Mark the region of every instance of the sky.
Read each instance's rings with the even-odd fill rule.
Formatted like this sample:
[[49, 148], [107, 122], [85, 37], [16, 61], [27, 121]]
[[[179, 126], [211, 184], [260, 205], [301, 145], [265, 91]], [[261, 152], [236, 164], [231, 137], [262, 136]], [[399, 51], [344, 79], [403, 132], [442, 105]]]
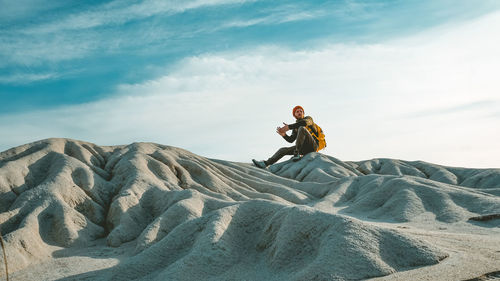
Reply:
[[322, 153], [347, 161], [389, 158], [412, 161], [419, 160], [443, 165], [474, 168], [500, 168], [500, 84], [498, 78], [500, 59], [500, 0], [350, 0], [328, 1], [189, 0], [183, 1], [156, 0], [134, 1], [0, 0], [0, 151], [41, 139], [56, 137], [76, 139], [103, 145], [119, 145], [137, 142], [151, 142], [183, 148], [205, 157], [249, 163], [252, 158], [266, 159], [281, 147], [290, 145], [275, 132], [277, 126], [295, 121], [290, 110], [300, 104], [326, 134], [327, 147]]

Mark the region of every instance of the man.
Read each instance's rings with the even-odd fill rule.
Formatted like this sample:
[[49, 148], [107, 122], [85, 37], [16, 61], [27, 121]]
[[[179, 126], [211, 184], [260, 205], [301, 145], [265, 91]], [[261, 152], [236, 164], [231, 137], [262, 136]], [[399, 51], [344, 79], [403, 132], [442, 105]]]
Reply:
[[[294, 155], [291, 160], [296, 161], [301, 160], [301, 155], [304, 155], [308, 153], [318, 151], [319, 145], [318, 132], [316, 132], [313, 120], [310, 116], [304, 116], [304, 109], [300, 106], [293, 107], [292, 113], [296, 120], [295, 124], [286, 124], [285, 122], [283, 127], [278, 127], [276, 131], [281, 136], [287, 141], [291, 143], [296, 142], [295, 146], [280, 148], [275, 154], [265, 161], [259, 161], [252, 159], [253, 163], [260, 168], [264, 168], [275, 163], [286, 155]], [[292, 130], [290, 137], [285, 133], [290, 130]], [[315, 132], [315, 137], [310, 133]]]

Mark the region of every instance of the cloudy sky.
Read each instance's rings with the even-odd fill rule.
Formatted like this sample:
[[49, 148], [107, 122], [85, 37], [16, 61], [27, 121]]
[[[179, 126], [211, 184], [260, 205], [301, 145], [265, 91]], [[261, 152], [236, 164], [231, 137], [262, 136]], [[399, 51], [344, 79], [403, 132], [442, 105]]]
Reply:
[[276, 126], [294, 122], [290, 110], [300, 104], [326, 132], [328, 147], [322, 152], [345, 161], [390, 158], [425, 161], [452, 166], [479, 167], [500, 167], [500, 0], [347, 0], [329, 1], [187, 0], [183, 1], [161, 0], [132, 1], [0, 0], [0, 151], [36, 140], [52, 137], [72, 138], [104, 145], [115, 145], [146, 141], [181, 147], [203, 156], [233, 161], [250, 162], [251, 158], [265, 159], [287, 143], [275, 133]]

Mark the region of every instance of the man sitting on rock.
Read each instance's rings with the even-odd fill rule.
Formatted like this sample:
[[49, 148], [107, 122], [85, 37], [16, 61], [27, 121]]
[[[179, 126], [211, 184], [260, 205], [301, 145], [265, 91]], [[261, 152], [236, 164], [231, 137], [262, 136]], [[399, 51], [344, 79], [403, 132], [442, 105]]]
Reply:
[[[304, 116], [304, 110], [300, 105], [293, 108], [292, 113], [296, 120], [295, 124], [286, 124], [285, 122], [283, 127], [278, 127], [276, 131], [281, 136], [290, 143], [297, 142], [294, 146], [281, 148], [271, 157], [267, 160], [263, 161], [252, 160], [255, 165], [260, 168], [264, 168], [277, 162], [285, 155], [294, 155], [291, 160], [296, 161], [301, 160], [301, 155], [306, 155], [307, 153], [319, 151], [326, 146], [324, 135], [320, 127], [315, 124], [311, 116]], [[292, 130], [290, 137], [285, 133], [290, 130]]]

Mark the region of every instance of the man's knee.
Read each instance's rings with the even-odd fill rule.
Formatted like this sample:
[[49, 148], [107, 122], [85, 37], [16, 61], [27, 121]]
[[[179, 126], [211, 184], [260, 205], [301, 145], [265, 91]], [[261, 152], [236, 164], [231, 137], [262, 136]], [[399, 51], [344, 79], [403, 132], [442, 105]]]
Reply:
[[303, 127], [299, 127], [298, 132], [298, 137], [296, 138], [302, 138], [302, 136], [303, 136], [307, 138], [308, 137], [312, 137], [311, 133], [305, 128], [307, 127], [301, 126]]

